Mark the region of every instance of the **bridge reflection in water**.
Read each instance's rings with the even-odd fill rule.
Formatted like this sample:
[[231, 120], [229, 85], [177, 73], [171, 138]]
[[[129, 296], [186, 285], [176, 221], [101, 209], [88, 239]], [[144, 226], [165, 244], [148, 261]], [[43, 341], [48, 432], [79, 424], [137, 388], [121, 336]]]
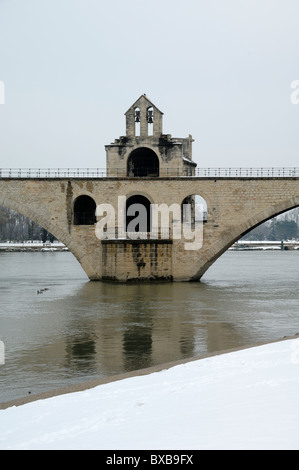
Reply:
[[[88, 282], [82, 270], [71, 254], [67, 252], [19, 253], [0, 253], [1, 263], [0, 283], [2, 307], [0, 311], [1, 337], [6, 347], [6, 364], [0, 367], [0, 402], [44, 391], [51, 390], [94, 379], [102, 378], [129, 371], [248, 345], [260, 343], [299, 333], [299, 317], [298, 312], [299, 296], [298, 289], [299, 275], [297, 253], [293, 251], [236, 252], [230, 251], [217, 262], [200, 283], [144, 284], [123, 284]], [[45, 287], [50, 289], [37, 296], [36, 290]]]
[[[24, 354], [24, 367], [30, 355], [35, 368], [40, 370], [41, 375], [45, 373], [44, 365], [48, 363], [66, 369], [75, 376], [100, 374], [104, 376], [134, 370], [210, 352], [232, 348], [242, 340], [235, 325], [224, 319], [220, 322], [215, 316], [218, 302], [206, 303], [209, 287], [204, 284], [175, 284], [156, 284], [152, 285], [140, 284], [129, 285], [88, 282], [74, 295], [59, 302], [61, 312], [51, 312], [51, 306], [45, 301], [44, 321], [47, 326], [47, 315], [58, 321], [58, 326], [48, 327], [54, 333], [49, 344], [41, 346], [35, 345]], [[63, 330], [72, 334], [59, 335], [57, 331], [59, 323]], [[31, 335], [35, 336], [39, 327], [32, 325]], [[201, 305], [200, 296], [205, 299]], [[21, 340], [26, 344], [26, 337]]]

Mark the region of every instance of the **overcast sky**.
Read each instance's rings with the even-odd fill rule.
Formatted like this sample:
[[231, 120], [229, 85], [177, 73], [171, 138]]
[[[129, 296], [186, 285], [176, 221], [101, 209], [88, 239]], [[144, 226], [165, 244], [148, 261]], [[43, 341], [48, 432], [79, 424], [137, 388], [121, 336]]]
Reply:
[[163, 131], [177, 137], [194, 136], [193, 158], [199, 167], [299, 166], [299, 104], [291, 104], [291, 83], [299, 78], [299, 0], [25, 0], [0, 0], [0, 80], [5, 86], [5, 104], [0, 104], [0, 167], [61, 167], [105, 167], [106, 158], [104, 146], [125, 133], [125, 112], [143, 92], [164, 114]]

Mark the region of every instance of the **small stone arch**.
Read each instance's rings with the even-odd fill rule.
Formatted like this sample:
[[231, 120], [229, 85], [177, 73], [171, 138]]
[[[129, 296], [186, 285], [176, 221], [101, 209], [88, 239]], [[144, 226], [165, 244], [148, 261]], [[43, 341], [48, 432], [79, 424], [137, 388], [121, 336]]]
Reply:
[[147, 147], [139, 147], [131, 152], [128, 158], [127, 163], [127, 176], [136, 177], [159, 177], [159, 159], [156, 153], [151, 149]]
[[87, 195], [82, 195], [77, 198], [74, 202], [73, 217], [74, 225], [94, 225], [96, 222], [96, 204], [93, 198]]
[[[151, 232], [151, 203], [149, 199], [142, 195], [138, 194], [137, 195], [133, 195], [127, 199], [126, 203], [125, 222], [126, 232]], [[138, 210], [138, 216], [135, 215]]]
[[198, 194], [192, 194], [185, 197], [181, 204], [182, 218], [182, 222], [185, 222], [191, 215], [191, 223], [200, 222], [206, 223], [208, 219], [208, 212], [206, 200]]

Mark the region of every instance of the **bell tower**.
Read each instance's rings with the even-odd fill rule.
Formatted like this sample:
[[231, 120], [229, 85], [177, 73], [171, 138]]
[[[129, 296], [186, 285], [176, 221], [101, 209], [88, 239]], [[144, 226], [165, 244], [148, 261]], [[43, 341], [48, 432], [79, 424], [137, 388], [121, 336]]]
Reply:
[[192, 144], [193, 140], [191, 134], [186, 138], [174, 138], [169, 134], [163, 134], [163, 113], [143, 94], [138, 99], [125, 113], [126, 119], [126, 135], [116, 139], [114, 143], [105, 146], [106, 152], [107, 176], [118, 177], [148, 177], [171, 176], [190, 176], [194, 175], [196, 165], [192, 160]]
[[126, 118], [126, 136], [132, 138], [137, 137], [146, 138], [152, 136], [159, 139], [162, 133], [162, 125], [163, 113], [154, 105], [150, 101], [146, 96], [147, 95], [142, 95], [129, 109], [125, 114]]

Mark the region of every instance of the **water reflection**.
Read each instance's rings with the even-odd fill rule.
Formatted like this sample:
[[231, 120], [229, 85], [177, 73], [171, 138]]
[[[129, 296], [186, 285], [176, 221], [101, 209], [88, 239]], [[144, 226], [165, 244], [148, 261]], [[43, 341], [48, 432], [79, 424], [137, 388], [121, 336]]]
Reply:
[[84, 338], [68, 341], [66, 345], [65, 364], [66, 368], [73, 371], [78, 371], [91, 372], [96, 370], [96, 337], [87, 334]]
[[[74, 294], [58, 302], [61, 319], [64, 324], [63, 328], [66, 334], [53, 335], [51, 343], [47, 348], [46, 353], [52, 360], [57, 353], [56, 360], [64, 356], [64, 367], [72, 373], [84, 372], [86, 374], [96, 373], [106, 375], [133, 370], [209, 352], [230, 348], [242, 340], [240, 330], [235, 328], [234, 322], [220, 321], [215, 300], [211, 306], [207, 291], [209, 287], [203, 284], [187, 284], [123, 285], [93, 282], [87, 282]], [[48, 301], [43, 303], [43, 310], [51, 310], [57, 307], [57, 302]]]
[[[1, 298], [0, 319], [0, 338], [6, 345], [6, 364], [0, 367], [0, 402], [42, 391], [66, 386], [71, 384], [177, 360], [275, 339], [299, 333], [299, 273], [296, 253], [244, 253], [227, 253], [207, 274], [201, 283], [148, 284], [131, 284], [123, 285], [88, 281], [77, 263], [69, 253], [49, 254], [10, 253], [1, 256], [0, 285]], [[41, 295], [36, 295], [37, 289], [43, 287], [50, 288]]]

